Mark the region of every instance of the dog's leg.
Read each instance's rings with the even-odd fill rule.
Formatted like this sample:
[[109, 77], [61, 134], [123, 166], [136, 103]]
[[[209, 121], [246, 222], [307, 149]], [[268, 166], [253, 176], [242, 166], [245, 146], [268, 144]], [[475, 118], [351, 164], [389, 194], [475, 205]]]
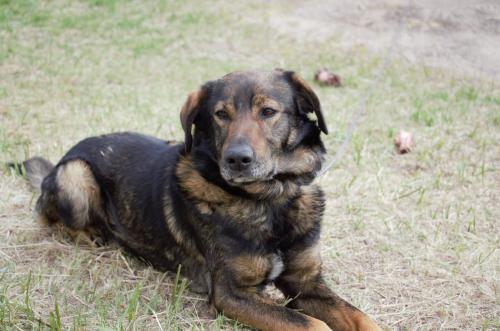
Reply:
[[103, 244], [107, 239], [109, 235], [108, 231], [103, 222], [105, 215], [102, 205], [102, 199], [99, 186], [88, 164], [81, 160], [73, 160], [69, 162], [59, 166], [44, 179], [41, 188], [41, 194], [37, 202], [36, 211], [38, 215], [38, 220], [43, 224], [49, 225], [66, 233], [73, 238], [79, 238], [87, 242], [92, 243]]
[[289, 304], [290, 307], [299, 309], [304, 313], [326, 322], [334, 331], [376, 331], [381, 330], [368, 316], [341, 298], [328, 288], [323, 279], [321, 273], [321, 262], [318, 250], [316, 245], [303, 250], [289, 250], [285, 257], [286, 264], [285, 271], [275, 282], [276, 285], [284, 294], [293, 299]]
[[303, 314], [289, 308], [270, 303], [269, 301], [262, 298], [257, 294], [256, 287], [250, 287], [240, 288], [234, 285], [233, 281], [220, 279], [213, 285], [212, 302], [217, 310], [223, 313], [228, 317], [238, 320], [240, 322], [264, 331], [332, 331], [324, 322], [312, 317]]
[[321, 273], [321, 260], [318, 248], [321, 218], [324, 208], [324, 196], [320, 189], [314, 186], [302, 187], [302, 193], [289, 208], [287, 221], [289, 226], [287, 247], [283, 249], [285, 268], [284, 272], [275, 280], [275, 284], [284, 294], [293, 299], [289, 304], [290, 307], [299, 309], [305, 314], [312, 316], [325, 322], [334, 330], [361, 330], [365, 331], [380, 330], [378, 326], [366, 315], [341, 298], [326, 286]]

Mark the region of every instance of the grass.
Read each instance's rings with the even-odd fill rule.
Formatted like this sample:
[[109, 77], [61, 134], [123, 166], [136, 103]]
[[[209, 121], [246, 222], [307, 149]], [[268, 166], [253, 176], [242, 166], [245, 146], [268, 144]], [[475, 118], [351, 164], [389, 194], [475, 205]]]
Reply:
[[[327, 281], [341, 294], [389, 329], [408, 330], [462, 329], [491, 330], [500, 328], [498, 309], [500, 189], [500, 91], [497, 84], [424, 67], [413, 67], [395, 60], [391, 63], [366, 102], [367, 113], [353, 136], [348, 154], [320, 180], [328, 198], [322, 237], [324, 269]], [[298, 40], [292, 34], [276, 33], [269, 24], [279, 10], [288, 10], [280, 4], [164, 1], [155, 2], [90, 0], [69, 2], [63, 1], [0, 0], [0, 161], [17, 160], [40, 154], [56, 162], [69, 147], [86, 136], [112, 131], [131, 130], [182, 141], [178, 112], [188, 92], [207, 80], [217, 78], [230, 71], [249, 68], [268, 69], [279, 67], [294, 69], [309, 81], [318, 66], [327, 66], [342, 76], [345, 86], [339, 90], [314, 86], [320, 98], [331, 133], [325, 140], [331, 156], [340, 145], [352, 114], [369, 86], [381, 59], [358, 47], [348, 52], [337, 46], [335, 39], [320, 41]], [[246, 328], [233, 321], [208, 314], [205, 297], [191, 293], [183, 279], [153, 270], [112, 247], [96, 248], [71, 242], [42, 228], [33, 221], [32, 212], [35, 199], [22, 180], [5, 171], [0, 179], [0, 330], [237, 330]], [[404, 157], [394, 153], [392, 139], [401, 126], [416, 134], [416, 148]]]

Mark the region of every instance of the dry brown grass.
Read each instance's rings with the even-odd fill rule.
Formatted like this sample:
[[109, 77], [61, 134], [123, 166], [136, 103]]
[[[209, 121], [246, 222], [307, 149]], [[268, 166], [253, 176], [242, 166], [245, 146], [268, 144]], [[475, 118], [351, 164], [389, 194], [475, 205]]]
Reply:
[[[449, 329], [500, 329], [499, 306], [500, 89], [494, 83], [393, 61], [367, 102], [367, 113], [354, 136], [348, 154], [320, 181], [328, 196], [322, 239], [325, 276], [337, 291], [390, 329], [426, 330]], [[55, 161], [79, 139], [93, 134], [121, 130], [133, 130], [168, 138], [182, 138], [177, 112], [188, 92], [204, 81], [237, 69], [287, 67], [309, 78], [319, 64], [329, 66], [343, 77], [345, 85], [342, 89], [316, 88], [323, 105], [332, 134], [325, 138], [331, 152], [339, 146], [351, 115], [368, 86], [380, 59], [359, 48], [347, 53], [336, 48], [336, 40], [305, 41], [274, 33], [267, 20], [274, 9], [252, 3], [240, 4], [163, 2], [159, 4], [137, 2], [117, 3], [94, 0], [81, 2], [45, 1], [35, 4], [28, 1], [0, 1], [0, 161], [25, 158], [30, 155], [43, 155]], [[31, 212], [35, 198], [21, 179], [5, 171], [0, 180], [0, 329], [134, 330], [241, 329], [235, 323], [220, 317], [214, 320], [206, 311], [205, 299], [185, 290], [182, 282], [145, 266], [113, 248], [95, 248], [67, 241], [63, 236], [49, 233], [34, 222]], [[393, 153], [392, 136], [401, 126], [415, 133], [416, 149], [404, 157]]]

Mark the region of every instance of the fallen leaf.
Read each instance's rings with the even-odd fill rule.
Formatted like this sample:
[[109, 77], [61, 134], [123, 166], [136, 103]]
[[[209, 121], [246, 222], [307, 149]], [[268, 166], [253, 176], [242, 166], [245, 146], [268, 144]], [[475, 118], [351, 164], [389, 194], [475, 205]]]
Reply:
[[314, 77], [317, 82], [321, 85], [328, 86], [341, 87], [342, 85], [341, 79], [339, 75], [332, 73], [326, 68], [321, 68], [316, 72]]
[[403, 130], [401, 128], [395, 137], [394, 142], [396, 149], [396, 151], [400, 154], [404, 154], [408, 153], [412, 150], [414, 143], [414, 141], [413, 134]]

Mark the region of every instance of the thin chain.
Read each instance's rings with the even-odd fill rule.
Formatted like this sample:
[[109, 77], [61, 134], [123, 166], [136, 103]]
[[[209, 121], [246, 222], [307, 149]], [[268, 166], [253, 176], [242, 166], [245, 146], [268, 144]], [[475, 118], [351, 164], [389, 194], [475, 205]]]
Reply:
[[[400, 37], [403, 25], [403, 15], [400, 15], [397, 28], [392, 37], [390, 47], [388, 48], [383, 60], [374, 75], [370, 84], [367, 89], [367, 92], [362, 96], [357, 110], [353, 115], [343, 141], [341, 145], [333, 157], [318, 173], [317, 177], [321, 177], [327, 172], [344, 156], [351, 141], [354, 132], [357, 128], [359, 126], [360, 120], [366, 112], [366, 102], [372, 95], [382, 75], [391, 61], [392, 55], [396, 47], [398, 41]], [[408, 0], [407, 10], [410, 11], [412, 7], [412, 0]]]

